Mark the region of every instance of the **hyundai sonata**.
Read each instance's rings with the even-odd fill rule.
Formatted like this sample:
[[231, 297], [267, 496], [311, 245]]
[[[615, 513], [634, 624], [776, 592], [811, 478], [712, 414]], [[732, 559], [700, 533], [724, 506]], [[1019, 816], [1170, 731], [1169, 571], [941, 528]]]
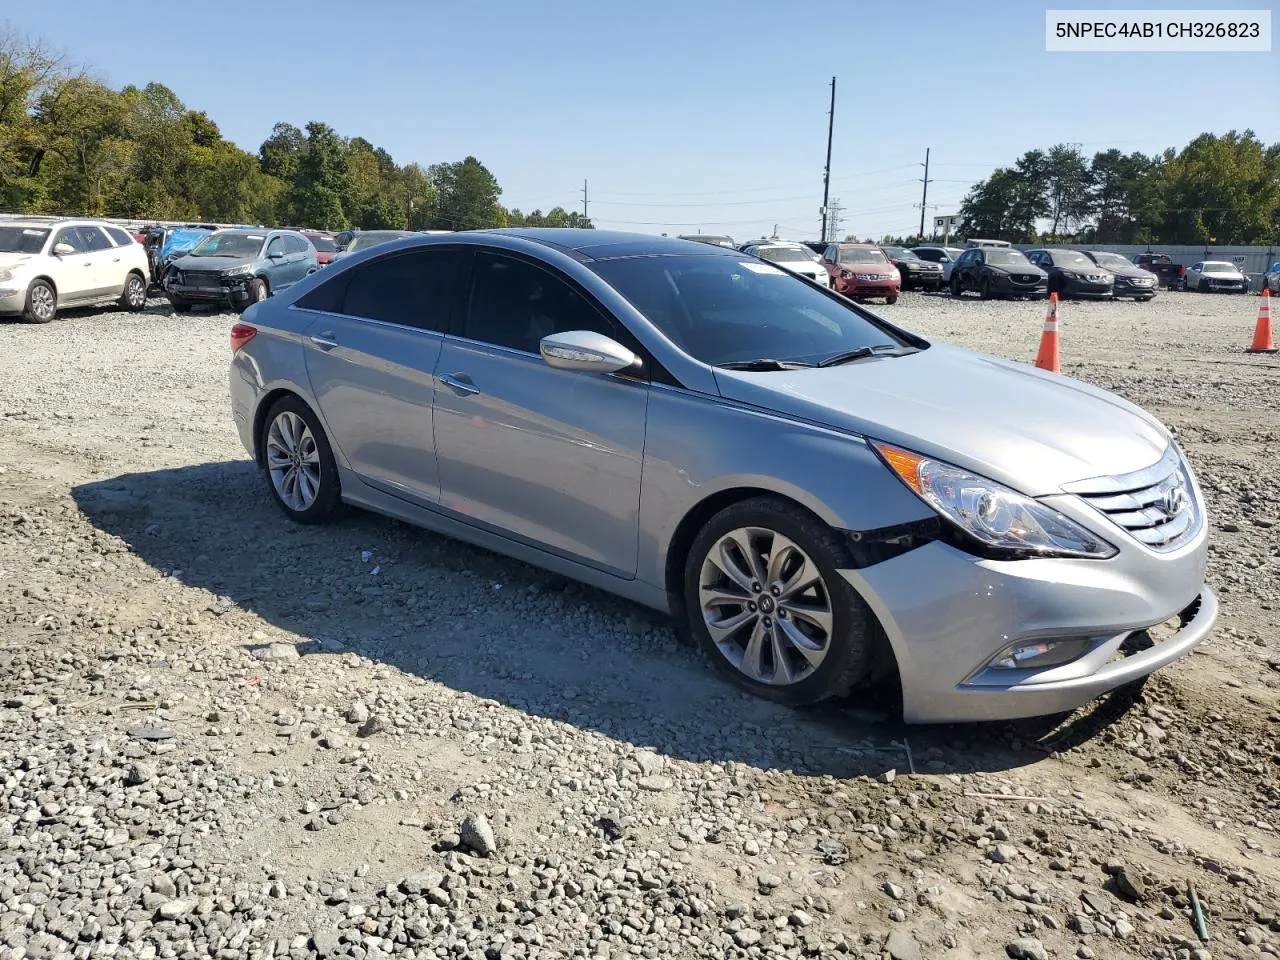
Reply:
[[1204, 583], [1207, 522], [1198, 483], [1169, 432], [1144, 410], [1085, 383], [923, 339], [820, 287], [742, 252], [682, 240], [597, 231], [530, 229], [412, 237], [354, 254], [249, 310], [232, 330], [231, 396], [236, 425], [276, 504], [296, 522], [320, 523], [352, 504], [488, 547], [668, 612], [686, 626], [718, 669], [751, 693], [789, 704], [811, 703], [896, 674], [909, 722], [1008, 718], [1066, 711], [1183, 656], [1210, 633], [1218, 605]]

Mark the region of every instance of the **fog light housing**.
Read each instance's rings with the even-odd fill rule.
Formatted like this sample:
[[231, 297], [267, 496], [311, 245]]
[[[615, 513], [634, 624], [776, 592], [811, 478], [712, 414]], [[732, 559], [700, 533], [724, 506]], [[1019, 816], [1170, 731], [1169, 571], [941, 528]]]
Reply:
[[1077, 659], [1090, 649], [1091, 639], [1086, 637], [1070, 637], [1066, 638], [1048, 638], [1020, 641], [1008, 647], [989, 662], [988, 667], [1001, 670], [1019, 670], [1042, 669], [1061, 665]]

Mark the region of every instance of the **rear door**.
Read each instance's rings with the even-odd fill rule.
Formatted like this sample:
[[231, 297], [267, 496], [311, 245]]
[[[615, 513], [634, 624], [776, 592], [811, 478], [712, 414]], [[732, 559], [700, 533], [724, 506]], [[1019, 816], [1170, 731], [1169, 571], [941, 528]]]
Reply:
[[123, 293], [124, 281], [127, 269], [118, 250], [100, 227], [89, 225], [82, 225], [77, 228], [88, 251], [94, 283], [93, 295], [104, 297], [118, 297]]
[[462, 253], [458, 249], [436, 247], [406, 251], [373, 260], [355, 269], [341, 273], [301, 298], [296, 306], [314, 311], [315, 320], [305, 332], [307, 374], [329, 437], [361, 479], [380, 490], [415, 501], [434, 503], [439, 499], [439, 480], [433, 444], [433, 375], [447, 325]]
[[635, 577], [639, 502], [649, 386], [647, 373], [603, 374], [555, 369], [546, 364], [538, 351], [541, 336], [581, 329], [602, 333], [639, 352], [629, 332], [565, 276], [538, 263], [502, 253], [486, 251], [475, 254], [465, 309], [446, 341], [439, 361], [434, 416], [442, 505], [467, 521], [619, 576]]

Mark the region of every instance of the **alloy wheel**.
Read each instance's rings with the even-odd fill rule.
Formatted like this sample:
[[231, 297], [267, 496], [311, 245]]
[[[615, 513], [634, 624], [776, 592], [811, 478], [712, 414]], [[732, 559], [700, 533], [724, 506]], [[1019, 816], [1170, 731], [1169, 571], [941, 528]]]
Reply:
[[46, 322], [54, 318], [56, 310], [56, 302], [52, 291], [48, 286], [38, 285], [31, 291], [32, 311], [40, 321]]
[[830, 649], [833, 630], [833, 614], [829, 590], [817, 565], [795, 542], [771, 529], [746, 526], [732, 531], [717, 540], [704, 559], [699, 581], [699, 604], [705, 626], [721, 654], [750, 680], [771, 685], [791, 685], [806, 679], [820, 666]]
[[256, 292], [256, 302], [264, 302], [268, 297], [268, 292], [265, 283], [259, 282]]
[[128, 304], [135, 309], [141, 308], [145, 304], [146, 296], [146, 290], [143, 282], [138, 276], [131, 276], [127, 282], [127, 290], [126, 294]]
[[286, 410], [277, 415], [270, 427], [266, 441], [267, 465], [274, 489], [284, 504], [296, 512], [305, 511], [315, 503], [321, 485], [321, 472], [319, 451], [310, 429], [298, 414]]

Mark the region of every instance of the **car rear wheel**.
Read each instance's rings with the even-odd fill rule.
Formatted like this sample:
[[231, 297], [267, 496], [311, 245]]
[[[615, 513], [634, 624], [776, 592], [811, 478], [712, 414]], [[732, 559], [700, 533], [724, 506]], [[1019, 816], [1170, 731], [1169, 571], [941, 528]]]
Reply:
[[837, 571], [852, 562], [839, 535], [799, 506], [771, 497], [758, 497], [730, 506], [713, 517], [695, 539], [686, 562], [684, 586], [687, 619], [694, 637], [719, 671], [744, 690], [767, 699], [794, 706], [809, 704], [843, 693], [870, 672], [874, 619], [859, 595]]
[[137, 312], [145, 309], [147, 296], [147, 285], [141, 276], [135, 273], [130, 273], [126, 280], [119, 304], [122, 309]]
[[56, 295], [52, 287], [46, 282], [42, 280], [36, 280], [29, 286], [23, 315], [28, 321], [38, 323], [49, 323], [55, 319], [57, 311]]
[[286, 397], [275, 404], [267, 414], [265, 432], [262, 439], [262, 459], [265, 465], [267, 484], [274, 500], [284, 513], [295, 521], [306, 524], [322, 523], [333, 518], [339, 511], [341, 503], [336, 463], [330, 446], [316, 416], [302, 401], [295, 397]]

